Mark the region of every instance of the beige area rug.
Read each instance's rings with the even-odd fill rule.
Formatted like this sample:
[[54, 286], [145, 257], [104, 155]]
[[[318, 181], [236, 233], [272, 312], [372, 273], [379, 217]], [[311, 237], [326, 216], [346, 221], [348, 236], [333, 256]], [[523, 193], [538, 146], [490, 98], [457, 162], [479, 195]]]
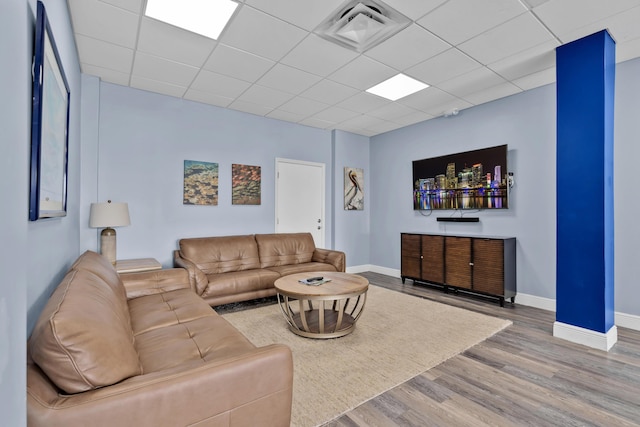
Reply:
[[484, 315], [374, 286], [370, 286], [364, 311], [353, 333], [344, 337], [326, 340], [303, 338], [290, 332], [278, 305], [274, 305], [225, 314], [224, 318], [229, 321], [257, 346], [283, 342], [292, 349], [294, 361], [294, 384], [291, 427], [307, 427], [320, 425], [335, 418], [366, 401], [402, 383], [477, 344], [511, 324], [510, 321]]

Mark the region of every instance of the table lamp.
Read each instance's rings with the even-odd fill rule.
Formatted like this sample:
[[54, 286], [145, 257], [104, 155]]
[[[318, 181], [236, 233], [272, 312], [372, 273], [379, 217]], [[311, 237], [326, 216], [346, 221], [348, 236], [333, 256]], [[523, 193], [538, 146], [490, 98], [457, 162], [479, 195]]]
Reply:
[[100, 253], [106, 257], [114, 266], [116, 262], [116, 232], [114, 227], [130, 226], [130, 218], [127, 203], [117, 203], [109, 200], [105, 203], [91, 203], [89, 226], [93, 228], [97, 228], [106, 227], [101, 231], [100, 248]]

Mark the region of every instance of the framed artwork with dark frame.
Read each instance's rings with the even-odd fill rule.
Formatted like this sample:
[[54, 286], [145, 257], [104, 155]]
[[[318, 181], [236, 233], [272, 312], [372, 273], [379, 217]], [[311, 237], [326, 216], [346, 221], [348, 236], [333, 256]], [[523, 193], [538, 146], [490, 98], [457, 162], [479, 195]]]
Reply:
[[38, 0], [37, 7], [37, 17], [34, 46], [32, 112], [31, 143], [30, 176], [29, 220], [34, 221], [40, 219], [66, 216], [67, 208], [68, 141], [70, 90], [43, 4]]

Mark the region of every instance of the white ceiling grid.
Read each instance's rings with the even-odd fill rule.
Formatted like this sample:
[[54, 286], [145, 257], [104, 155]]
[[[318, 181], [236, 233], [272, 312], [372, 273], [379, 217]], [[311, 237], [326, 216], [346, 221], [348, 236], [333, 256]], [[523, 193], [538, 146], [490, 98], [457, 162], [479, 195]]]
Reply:
[[[618, 62], [640, 57], [640, 0], [384, 0], [387, 4], [413, 21], [408, 27], [362, 54], [330, 42], [312, 33], [320, 23], [343, 7], [345, 0], [238, 0], [236, 12], [218, 40], [212, 40], [144, 16], [145, 0], [68, 0], [82, 72], [100, 77], [103, 81], [324, 129], [339, 129], [370, 136], [443, 115], [455, 109], [461, 110], [547, 84], [555, 82], [555, 47], [607, 28], [617, 43], [616, 55]], [[363, 91], [400, 72], [429, 84], [429, 88], [394, 102]]]

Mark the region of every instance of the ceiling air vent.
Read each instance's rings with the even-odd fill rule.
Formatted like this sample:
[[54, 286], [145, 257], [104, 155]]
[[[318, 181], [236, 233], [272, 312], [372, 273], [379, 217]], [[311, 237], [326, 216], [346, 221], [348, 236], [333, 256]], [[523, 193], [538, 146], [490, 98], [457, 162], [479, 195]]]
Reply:
[[380, 43], [408, 26], [412, 21], [390, 7], [378, 1], [350, 1], [339, 9], [338, 13], [328, 18], [319, 25], [314, 32], [324, 38], [361, 53]]

